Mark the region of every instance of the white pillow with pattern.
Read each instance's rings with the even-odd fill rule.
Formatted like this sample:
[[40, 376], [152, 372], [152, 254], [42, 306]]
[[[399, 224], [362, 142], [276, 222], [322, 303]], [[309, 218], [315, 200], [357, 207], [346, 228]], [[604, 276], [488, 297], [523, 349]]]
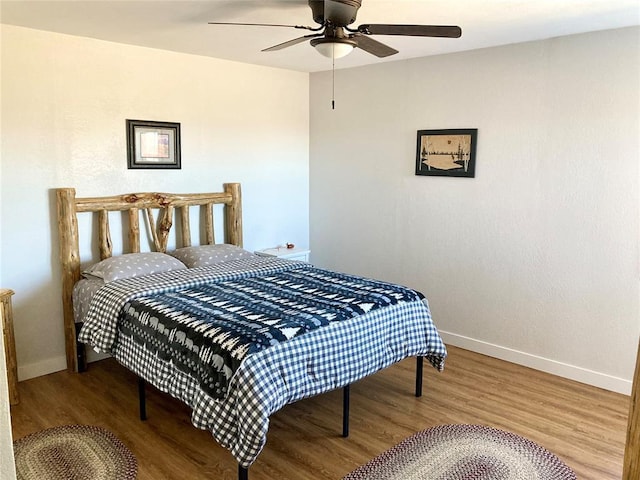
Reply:
[[200, 266], [212, 265], [225, 262], [254, 256], [254, 254], [237, 246], [229, 244], [217, 244], [213, 245], [207, 245], [184, 247], [168, 253], [178, 259], [189, 268], [202, 267]]
[[86, 278], [95, 277], [103, 279], [105, 283], [121, 279], [175, 270], [187, 269], [186, 265], [173, 256], [158, 252], [146, 252], [142, 253], [132, 253], [108, 258], [92, 266], [82, 273]]

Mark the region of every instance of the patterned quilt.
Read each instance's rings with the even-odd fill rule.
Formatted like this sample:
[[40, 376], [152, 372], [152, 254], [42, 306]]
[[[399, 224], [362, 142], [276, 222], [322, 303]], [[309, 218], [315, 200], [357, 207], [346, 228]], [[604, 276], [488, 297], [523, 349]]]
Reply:
[[86, 316], [80, 339], [100, 351], [112, 352], [118, 361], [158, 387], [191, 406], [193, 425], [210, 430], [218, 442], [230, 450], [241, 465], [249, 467], [265, 445], [270, 415], [288, 403], [346, 385], [410, 356], [423, 355], [439, 370], [443, 369], [446, 350], [431, 320], [427, 304], [417, 292], [400, 286], [319, 269], [308, 264], [272, 258], [251, 258], [209, 267], [169, 272], [108, 283], [97, 292]]
[[401, 302], [422, 300], [417, 292], [401, 286], [315, 268], [308, 264], [303, 264], [296, 268], [265, 275], [220, 282], [132, 300], [124, 305], [124, 314], [129, 321], [120, 325], [120, 331], [167, 361], [171, 360], [178, 368], [195, 378], [203, 390], [214, 398], [225, 398], [229, 382], [241, 363], [247, 356], [332, 323], [347, 320], [359, 315]]

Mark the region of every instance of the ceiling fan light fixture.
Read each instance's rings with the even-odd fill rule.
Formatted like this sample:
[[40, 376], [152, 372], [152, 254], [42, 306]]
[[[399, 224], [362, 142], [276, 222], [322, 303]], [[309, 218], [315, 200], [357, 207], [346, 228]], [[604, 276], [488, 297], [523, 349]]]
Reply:
[[311, 45], [322, 55], [328, 58], [336, 59], [344, 57], [353, 51], [356, 46], [355, 42], [349, 39], [333, 38], [318, 38], [311, 40]]

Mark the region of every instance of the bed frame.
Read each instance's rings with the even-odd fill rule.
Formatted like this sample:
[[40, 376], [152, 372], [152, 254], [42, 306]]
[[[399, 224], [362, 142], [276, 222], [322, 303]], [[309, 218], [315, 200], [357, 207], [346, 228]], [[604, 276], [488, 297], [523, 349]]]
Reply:
[[[141, 251], [140, 214], [149, 232], [151, 251], [166, 252], [170, 232], [175, 219], [179, 226], [176, 236], [176, 248], [192, 246], [189, 207], [201, 207], [200, 221], [202, 244], [215, 244], [214, 225], [214, 204], [224, 204], [224, 242], [243, 247], [241, 192], [240, 183], [225, 183], [223, 192], [184, 194], [154, 193], [136, 193], [105, 197], [77, 198], [75, 188], [57, 188], [56, 193], [60, 258], [62, 266], [62, 297], [67, 367], [70, 372], [80, 372], [86, 369], [85, 345], [77, 341], [77, 336], [82, 324], [76, 325], [73, 312], [72, 294], [74, 286], [81, 276], [78, 218], [78, 213], [89, 212], [97, 215], [98, 246], [100, 261], [113, 255], [113, 246], [109, 224], [109, 212], [122, 212], [127, 221], [123, 222], [121, 253], [136, 253]], [[343, 406], [342, 437], [349, 437], [349, 415], [350, 385], [343, 387]], [[146, 421], [146, 406], [145, 381], [139, 377], [138, 387], [140, 419]], [[415, 396], [419, 398], [422, 394], [423, 357], [417, 357]], [[238, 480], [248, 480], [248, 469], [238, 465]]]
[[[140, 220], [141, 213], [152, 238], [151, 251], [166, 252], [170, 232], [175, 219], [179, 226], [176, 236], [177, 247], [191, 246], [190, 207], [199, 207], [201, 211], [199, 232], [204, 244], [215, 244], [214, 225], [214, 204], [224, 204], [224, 242], [243, 247], [241, 192], [240, 183], [224, 183], [224, 192], [183, 194], [155, 193], [136, 193], [105, 197], [77, 198], [75, 188], [57, 188], [56, 193], [60, 259], [62, 266], [62, 296], [67, 369], [72, 372], [82, 371], [86, 367], [85, 346], [77, 343], [77, 333], [81, 325], [76, 325], [73, 313], [72, 294], [74, 285], [81, 277], [78, 223], [78, 213], [87, 212], [97, 214], [98, 228], [98, 245], [100, 260], [113, 256], [113, 246], [109, 224], [109, 212], [122, 212], [129, 222], [123, 222], [122, 253], [136, 253], [141, 251]], [[158, 221], [153, 220], [156, 210]]]

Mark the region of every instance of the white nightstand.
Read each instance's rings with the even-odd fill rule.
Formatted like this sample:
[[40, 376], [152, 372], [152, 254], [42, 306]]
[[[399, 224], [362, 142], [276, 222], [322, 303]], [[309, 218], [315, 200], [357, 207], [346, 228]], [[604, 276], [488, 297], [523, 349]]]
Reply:
[[306, 262], [310, 261], [309, 260], [310, 251], [311, 250], [297, 247], [290, 249], [283, 247], [273, 248], [260, 250], [253, 252], [258, 255], [263, 256], [276, 257], [293, 260], [298, 260]]

